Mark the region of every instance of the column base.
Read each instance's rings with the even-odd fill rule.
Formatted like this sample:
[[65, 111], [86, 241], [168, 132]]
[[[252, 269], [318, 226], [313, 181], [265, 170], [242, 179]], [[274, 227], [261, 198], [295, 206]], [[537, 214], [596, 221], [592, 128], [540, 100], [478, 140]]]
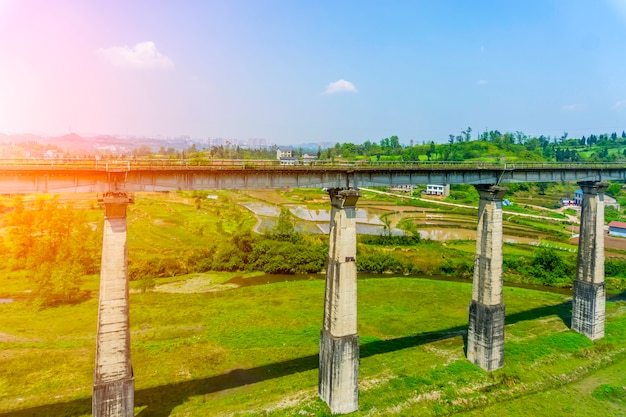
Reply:
[[504, 364], [504, 338], [505, 308], [504, 304], [500, 304], [492, 306], [485, 305], [472, 300], [469, 312], [469, 323], [467, 343], [467, 359], [487, 371], [492, 371], [502, 368]]
[[133, 417], [134, 413], [134, 378], [132, 377], [129, 379], [103, 383], [94, 383], [93, 389], [92, 406], [93, 417]]
[[319, 397], [328, 404], [332, 414], [341, 414], [348, 413], [358, 410], [358, 379], [359, 357], [359, 342], [358, 335], [352, 335], [336, 337], [322, 328], [320, 336], [319, 376], [318, 389]]
[[604, 337], [605, 312], [606, 297], [605, 290], [605, 283], [588, 283], [583, 281], [575, 280], [574, 285], [572, 308], [572, 318], [571, 329], [587, 337], [592, 340], [597, 340]]

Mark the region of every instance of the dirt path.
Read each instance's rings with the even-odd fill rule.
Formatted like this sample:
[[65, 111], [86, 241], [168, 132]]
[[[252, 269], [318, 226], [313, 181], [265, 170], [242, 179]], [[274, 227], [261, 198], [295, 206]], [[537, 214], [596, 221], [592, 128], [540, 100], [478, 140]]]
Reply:
[[15, 342], [21, 342], [30, 341], [27, 339], [21, 338], [11, 334], [3, 332], [0, 331], [0, 343]]

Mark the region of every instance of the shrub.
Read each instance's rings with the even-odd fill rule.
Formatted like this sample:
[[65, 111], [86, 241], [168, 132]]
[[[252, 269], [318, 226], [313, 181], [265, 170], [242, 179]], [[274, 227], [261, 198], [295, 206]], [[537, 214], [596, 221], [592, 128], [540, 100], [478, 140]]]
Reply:
[[563, 259], [555, 249], [541, 247], [534, 251], [534, 256], [531, 264], [532, 268], [531, 272], [539, 284], [561, 286], [570, 283], [573, 279], [573, 272], [574, 268]]

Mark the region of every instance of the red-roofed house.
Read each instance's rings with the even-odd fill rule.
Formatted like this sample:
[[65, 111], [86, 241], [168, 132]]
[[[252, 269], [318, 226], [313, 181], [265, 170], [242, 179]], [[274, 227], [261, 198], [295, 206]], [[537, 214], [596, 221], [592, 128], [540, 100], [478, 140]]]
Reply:
[[612, 221], [609, 224], [609, 235], [614, 236], [622, 237], [626, 237], [626, 222]]

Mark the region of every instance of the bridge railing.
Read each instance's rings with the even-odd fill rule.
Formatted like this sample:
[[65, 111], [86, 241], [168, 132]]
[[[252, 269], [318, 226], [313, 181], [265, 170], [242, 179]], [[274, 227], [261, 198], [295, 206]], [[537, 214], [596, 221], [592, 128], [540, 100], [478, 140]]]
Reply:
[[230, 170], [278, 169], [283, 170], [334, 169], [340, 170], [349, 169], [365, 170], [372, 169], [424, 169], [441, 170], [472, 169], [499, 170], [568, 169], [626, 169], [626, 164], [620, 163], [562, 163], [540, 162], [493, 162], [459, 161], [344, 161], [322, 160], [286, 164], [278, 160], [207, 159], [143, 159], [105, 160], [68, 158], [44, 159], [24, 158], [22, 159], [0, 159], [0, 170], [40, 169], [45, 170], [90, 170], [97, 171], [124, 170], [128, 171], [137, 170], [188, 170], [206, 169], [217, 170], [221, 169]]

